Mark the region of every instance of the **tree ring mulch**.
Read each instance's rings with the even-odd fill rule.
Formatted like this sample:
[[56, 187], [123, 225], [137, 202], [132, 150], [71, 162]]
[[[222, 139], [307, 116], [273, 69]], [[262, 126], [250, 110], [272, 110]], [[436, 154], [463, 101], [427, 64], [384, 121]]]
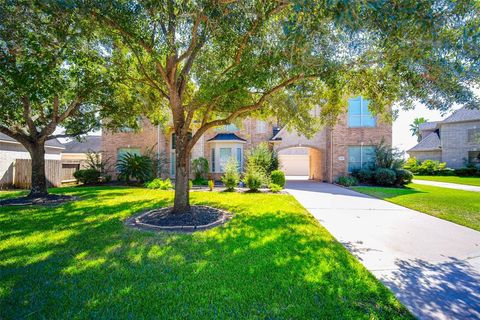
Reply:
[[62, 195], [51, 194], [41, 197], [27, 197], [29, 196], [24, 197], [12, 198], [0, 200], [0, 206], [16, 206], [39, 205], [56, 205], [72, 201], [79, 199], [74, 196]]
[[174, 207], [169, 207], [151, 210], [129, 218], [125, 223], [128, 226], [143, 230], [175, 231], [184, 232], [191, 232], [209, 229], [217, 226], [223, 224], [231, 218], [232, 214], [226, 211], [213, 207], [197, 205], [198, 206], [191, 206], [191, 210], [187, 212], [176, 214], [172, 213]]

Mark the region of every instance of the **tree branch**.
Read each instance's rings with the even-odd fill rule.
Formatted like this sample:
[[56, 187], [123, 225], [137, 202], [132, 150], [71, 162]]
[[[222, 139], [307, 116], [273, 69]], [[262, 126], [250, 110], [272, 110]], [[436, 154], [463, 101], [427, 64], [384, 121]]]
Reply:
[[23, 106], [23, 115], [26, 122], [31, 135], [36, 135], [38, 132], [36, 128], [33, 120], [31, 117], [31, 107], [29, 99], [27, 97], [23, 96], [21, 99]]

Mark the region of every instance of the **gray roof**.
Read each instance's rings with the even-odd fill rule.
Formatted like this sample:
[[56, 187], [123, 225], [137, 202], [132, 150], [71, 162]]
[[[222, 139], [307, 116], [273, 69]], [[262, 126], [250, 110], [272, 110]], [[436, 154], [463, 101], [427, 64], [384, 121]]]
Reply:
[[462, 122], [467, 121], [475, 121], [480, 120], [480, 109], [468, 109], [464, 106], [463, 108], [456, 110], [453, 114], [441, 122], [443, 123]]
[[102, 147], [102, 137], [97, 135], [90, 135], [85, 137], [80, 141], [76, 140], [76, 139], [69, 142], [65, 144], [66, 149], [65, 149], [64, 153], [79, 153], [96, 152], [100, 152]]
[[429, 130], [435, 130], [437, 128], [438, 122], [437, 122], [431, 121], [433, 122], [425, 122], [419, 125], [419, 129], [422, 131]]
[[219, 133], [214, 137], [206, 141], [239, 141], [246, 142], [246, 140], [237, 136], [236, 134], [232, 133]]
[[[46, 140], [48, 141], [44, 144], [48, 147], [62, 148], [63, 149], [66, 147], [56, 139], [52, 139], [50, 140]], [[10, 142], [19, 143], [18, 141], [14, 139], [9, 136], [2, 133], [0, 133], [0, 141], [5, 141]]]
[[441, 149], [441, 144], [439, 135], [436, 132], [432, 132], [423, 139], [415, 146], [412, 148], [408, 150], [408, 152], [415, 151], [440, 151]]

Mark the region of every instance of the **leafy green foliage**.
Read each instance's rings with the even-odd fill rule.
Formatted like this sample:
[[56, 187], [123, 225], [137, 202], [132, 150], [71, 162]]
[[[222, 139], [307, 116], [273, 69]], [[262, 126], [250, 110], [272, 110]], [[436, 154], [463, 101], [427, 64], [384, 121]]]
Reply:
[[222, 181], [223, 183], [227, 189], [227, 191], [233, 191], [240, 181], [240, 176], [238, 172], [238, 166], [237, 161], [233, 158], [231, 158], [227, 163], [225, 168], [225, 172], [222, 177]]
[[374, 175], [375, 181], [378, 185], [385, 186], [393, 186], [395, 183], [397, 178], [394, 170], [386, 168], [379, 168], [375, 171]]
[[374, 182], [374, 171], [369, 169], [363, 168], [357, 171], [353, 172], [352, 171], [352, 175], [356, 177], [360, 182], [365, 183], [370, 183]]
[[194, 173], [195, 179], [199, 181], [200, 180], [205, 179], [206, 175], [208, 174], [209, 168], [208, 160], [204, 157], [200, 157], [193, 160], [192, 161], [192, 169]]
[[268, 186], [271, 192], [276, 193], [280, 192], [283, 188], [283, 187], [279, 185], [274, 183], [270, 183], [269, 186]]
[[420, 125], [428, 121], [425, 118], [421, 117], [419, 118], [415, 118], [412, 124], [410, 124], [410, 130], [412, 134], [412, 136], [416, 136], [417, 138], [417, 142], [420, 142], [422, 137], [421, 138]]
[[208, 184], [209, 191], [213, 191], [214, 187], [214, 180], [210, 180], [209, 179]]
[[353, 186], [358, 184], [358, 181], [355, 177], [351, 176], [339, 176], [337, 179], [337, 183], [343, 186], [348, 187]]
[[258, 170], [256, 170], [254, 166], [252, 168], [246, 171], [244, 176], [243, 181], [250, 191], [254, 191], [254, 192], [258, 191], [259, 187], [260, 189], [264, 183], [264, 175], [262, 171]]
[[374, 156], [375, 158], [374, 169], [381, 168], [394, 169], [398, 169], [403, 167], [404, 161], [404, 157], [403, 159], [404, 152], [400, 151], [398, 148], [394, 148], [386, 144], [383, 140], [379, 144], [375, 145]]
[[169, 190], [173, 188], [173, 185], [170, 179], [168, 178], [164, 180], [160, 179], [161, 178], [157, 178], [145, 184], [145, 188], [152, 189]]
[[98, 183], [101, 175], [101, 172], [96, 169], [91, 168], [87, 169], [84, 169], [78, 170], [73, 173], [73, 176], [80, 182], [84, 184], [94, 184]]
[[127, 153], [118, 159], [117, 164], [117, 169], [119, 173], [119, 178], [128, 182], [129, 182], [131, 178], [135, 179], [140, 182], [148, 181], [152, 176], [152, 161], [148, 156], [144, 156], [130, 153]]
[[247, 158], [247, 162], [251, 165], [255, 166], [264, 172], [264, 174], [269, 175], [274, 170], [278, 169], [278, 159], [276, 155], [271, 149], [267, 143], [263, 142], [251, 150]]
[[282, 189], [285, 185], [285, 183], [286, 181], [284, 172], [280, 170], [273, 170], [270, 175], [270, 179], [272, 183], [277, 185], [281, 187]]
[[412, 183], [411, 182], [413, 178], [413, 174], [409, 171], [405, 169], [397, 169], [395, 170], [396, 178], [395, 185], [400, 186], [404, 186], [410, 183]]

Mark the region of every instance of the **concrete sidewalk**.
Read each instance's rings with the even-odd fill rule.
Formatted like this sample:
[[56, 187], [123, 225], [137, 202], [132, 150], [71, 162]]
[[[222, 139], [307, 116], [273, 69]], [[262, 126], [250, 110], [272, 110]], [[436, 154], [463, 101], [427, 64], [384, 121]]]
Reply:
[[454, 183], [440, 182], [436, 181], [424, 180], [415, 179], [411, 182], [418, 184], [428, 185], [447, 188], [462, 190], [467, 191], [480, 192], [480, 187], [476, 186], [458, 184]]
[[287, 181], [287, 191], [292, 195], [328, 229], [330, 233], [358, 258], [362, 264], [395, 293], [396, 297], [420, 319], [480, 319], [480, 232], [381, 200], [330, 184], [307, 181]]

